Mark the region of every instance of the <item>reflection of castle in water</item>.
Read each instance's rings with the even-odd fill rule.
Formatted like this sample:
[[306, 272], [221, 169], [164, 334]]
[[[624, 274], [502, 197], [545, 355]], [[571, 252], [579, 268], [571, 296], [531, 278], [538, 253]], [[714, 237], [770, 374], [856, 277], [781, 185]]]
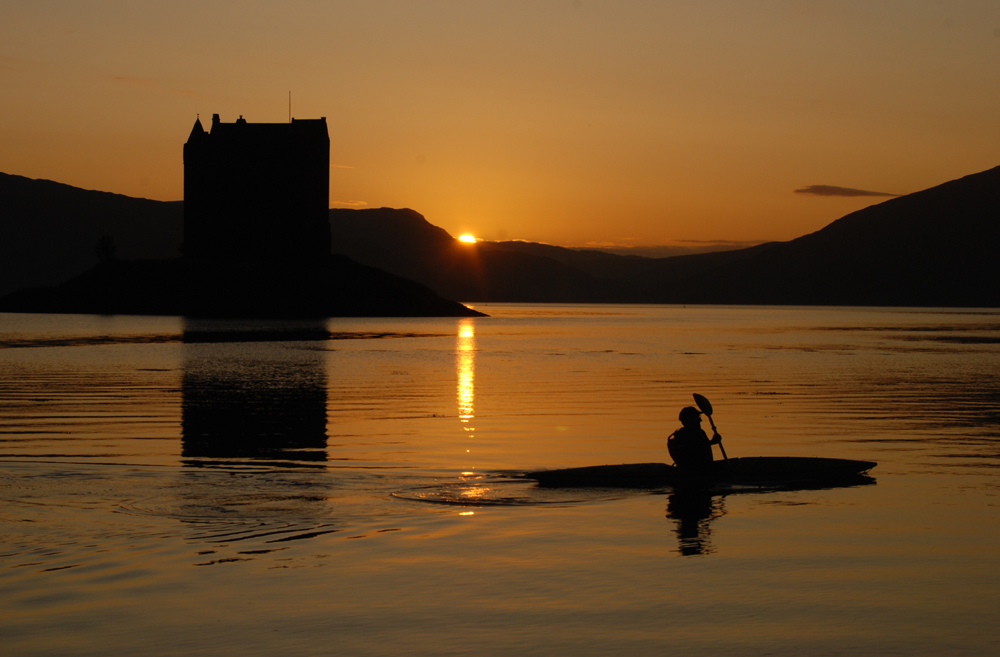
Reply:
[[304, 335], [320, 335], [325, 328], [297, 326], [288, 330], [269, 328], [265, 331], [220, 331], [204, 324], [188, 321], [185, 326], [185, 359], [182, 380], [182, 458], [258, 459], [321, 462], [326, 460], [327, 434], [327, 375], [322, 351], [290, 348], [286, 340], [302, 340]]

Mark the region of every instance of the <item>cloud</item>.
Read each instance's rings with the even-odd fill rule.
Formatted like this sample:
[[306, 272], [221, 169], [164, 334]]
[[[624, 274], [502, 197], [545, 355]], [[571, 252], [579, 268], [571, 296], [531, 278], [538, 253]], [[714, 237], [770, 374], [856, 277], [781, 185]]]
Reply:
[[602, 251], [619, 255], [633, 255], [651, 258], [661, 258], [684, 255], [741, 249], [750, 247], [762, 243], [758, 241], [705, 240], [678, 240], [673, 243], [654, 246], [626, 246], [622, 245], [610, 246], [603, 246], [599, 243], [593, 242], [579, 248]]
[[583, 246], [583, 248], [616, 248], [627, 249], [632, 248], [635, 246], [629, 243], [635, 241], [636, 238], [630, 237], [622, 237], [614, 239], [617, 241], [611, 241], [607, 240], [603, 241], [594, 241], [586, 242]]
[[587, 242], [581, 247], [568, 247], [577, 248], [612, 250], [623, 253], [655, 252], [659, 253], [704, 252], [720, 250], [731, 250], [751, 247], [763, 243], [763, 240], [709, 240], [679, 239], [656, 245], [638, 245], [623, 243], [634, 240], [636, 238], [618, 238], [618, 241], [593, 241]]
[[681, 239], [674, 242], [681, 245], [692, 245], [698, 247], [745, 248], [758, 245], [765, 242], [761, 240], [703, 240]]
[[356, 167], [346, 165], [330, 164], [331, 168], [349, 169], [353, 169]]
[[726, 240], [674, 240], [669, 243], [651, 246], [640, 246], [624, 244], [609, 241], [605, 242], [595, 241], [586, 243], [581, 247], [567, 247], [578, 249], [602, 251], [619, 255], [633, 255], [651, 258], [660, 258], [684, 255], [741, 249], [764, 243], [760, 240], [748, 241]]
[[361, 201], [351, 200], [353, 201], [331, 201], [332, 206], [336, 205], [341, 206], [357, 207], [369, 205], [367, 202]]
[[895, 197], [900, 195], [898, 194], [865, 190], [827, 185], [811, 185], [798, 189], [794, 190], [794, 193], [821, 196], [848, 197]]

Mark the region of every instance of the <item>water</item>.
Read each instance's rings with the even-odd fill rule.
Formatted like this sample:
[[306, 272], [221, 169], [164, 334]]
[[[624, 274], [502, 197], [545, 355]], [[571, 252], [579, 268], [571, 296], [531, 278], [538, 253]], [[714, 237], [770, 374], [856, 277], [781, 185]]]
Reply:
[[[806, 308], [488, 305], [483, 319], [356, 319], [309, 323], [222, 323], [165, 318], [0, 315], [0, 637], [3, 654], [297, 655], [504, 654], [990, 654], [1000, 649], [1000, 311]], [[665, 440], [694, 391], [709, 397], [729, 455], [830, 456], [878, 461], [873, 485], [822, 490], [732, 491], [692, 498], [668, 491], [545, 491], [516, 477], [527, 469], [666, 460]]]

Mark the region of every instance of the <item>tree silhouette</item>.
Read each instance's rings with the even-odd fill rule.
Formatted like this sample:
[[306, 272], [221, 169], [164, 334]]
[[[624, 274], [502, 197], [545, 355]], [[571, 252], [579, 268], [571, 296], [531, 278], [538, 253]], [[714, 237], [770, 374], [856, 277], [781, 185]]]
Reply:
[[95, 252], [101, 264], [112, 262], [116, 260], [116, 247], [113, 236], [108, 235], [102, 235], [98, 241], [95, 248]]

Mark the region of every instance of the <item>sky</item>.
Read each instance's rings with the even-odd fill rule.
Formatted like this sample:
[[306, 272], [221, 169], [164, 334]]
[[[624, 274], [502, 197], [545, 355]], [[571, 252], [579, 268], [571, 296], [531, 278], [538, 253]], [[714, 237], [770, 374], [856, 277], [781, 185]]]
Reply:
[[198, 114], [207, 126], [215, 112], [225, 121], [282, 122], [295, 118], [327, 117], [331, 141], [331, 207], [409, 207], [456, 236], [466, 232], [486, 239], [524, 239], [568, 246], [634, 246], [787, 240], [819, 229], [842, 215], [888, 198], [860, 193], [905, 194], [1000, 165], [1000, 1], [828, 1], [510, 0], [214, 1], [189, 2], [4, 0], [0, 5], [0, 171], [134, 196], [173, 201], [183, 198], [182, 147]]

